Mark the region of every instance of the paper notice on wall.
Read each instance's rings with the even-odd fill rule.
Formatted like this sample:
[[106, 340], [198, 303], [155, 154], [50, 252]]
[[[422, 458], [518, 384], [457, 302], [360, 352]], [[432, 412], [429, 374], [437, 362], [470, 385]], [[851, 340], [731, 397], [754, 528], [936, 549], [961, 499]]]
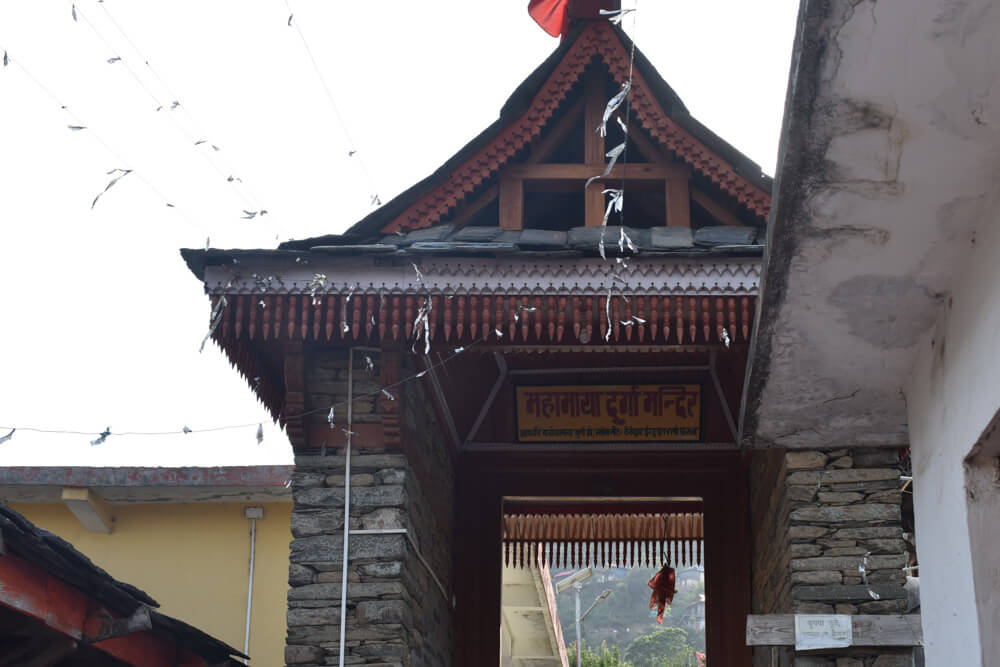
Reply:
[[850, 647], [853, 642], [851, 615], [799, 614], [795, 614], [795, 650], [809, 650]]

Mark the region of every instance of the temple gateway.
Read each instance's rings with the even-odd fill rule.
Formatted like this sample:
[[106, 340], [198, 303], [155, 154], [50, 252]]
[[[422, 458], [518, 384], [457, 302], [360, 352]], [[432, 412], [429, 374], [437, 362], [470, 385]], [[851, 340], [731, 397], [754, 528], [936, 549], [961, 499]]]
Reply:
[[[539, 603], [518, 607], [503, 603], [505, 570], [536, 570], [544, 574], [522, 580], [542, 587], [549, 568], [703, 566], [706, 649], [712, 666], [831, 664], [911, 665], [920, 633], [919, 616], [907, 615], [906, 569], [916, 562], [901, 478], [908, 477], [906, 443], [832, 437], [822, 442], [760, 445], [740, 429], [751, 343], [762, 324], [758, 302], [773, 182], [758, 166], [690, 115], [683, 102], [621, 30], [598, 11], [619, 9], [616, 2], [572, 2], [561, 43], [511, 95], [496, 121], [433, 173], [341, 234], [284, 242], [275, 249], [183, 250], [183, 257], [211, 299], [212, 337], [288, 435], [295, 452], [286, 660], [288, 665], [494, 666], [564, 664], [565, 657], [518, 652], [504, 640], [515, 613], [551, 622], [551, 610]], [[805, 614], [818, 614], [809, 654], [792, 646], [807, 633], [797, 625]]]

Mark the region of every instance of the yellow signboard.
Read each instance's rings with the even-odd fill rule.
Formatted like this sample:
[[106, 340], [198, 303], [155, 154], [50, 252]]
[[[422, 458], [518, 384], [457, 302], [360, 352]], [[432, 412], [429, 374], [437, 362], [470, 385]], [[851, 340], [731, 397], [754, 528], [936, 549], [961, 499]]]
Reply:
[[516, 388], [517, 439], [522, 442], [578, 442], [699, 441], [701, 437], [701, 386], [696, 384], [671, 385], [521, 386]]

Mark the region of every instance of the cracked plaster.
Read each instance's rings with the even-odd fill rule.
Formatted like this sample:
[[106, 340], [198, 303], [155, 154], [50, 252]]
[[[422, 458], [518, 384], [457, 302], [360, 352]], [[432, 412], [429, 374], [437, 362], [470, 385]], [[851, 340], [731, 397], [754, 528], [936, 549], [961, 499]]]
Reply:
[[804, 0], [801, 10], [788, 94], [765, 263], [759, 321], [750, 367], [742, 422], [744, 443], [754, 446], [816, 447], [842, 444], [899, 445], [908, 442], [906, 408], [901, 389], [913, 367], [917, 345], [931, 326], [987, 211], [987, 197], [1000, 171], [1000, 114], [996, 35], [1000, 33], [1000, 9], [986, 0]]

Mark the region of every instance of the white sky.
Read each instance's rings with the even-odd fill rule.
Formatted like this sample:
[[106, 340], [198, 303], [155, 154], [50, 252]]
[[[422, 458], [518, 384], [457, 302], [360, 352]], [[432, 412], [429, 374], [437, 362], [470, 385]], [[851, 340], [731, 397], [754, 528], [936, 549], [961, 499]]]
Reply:
[[[0, 46], [12, 61], [0, 77], [0, 425], [86, 431], [93, 435], [38, 434], [21, 430], [0, 446], [0, 465], [244, 465], [291, 462], [290, 446], [215, 345], [197, 351], [207, 326], [208, 300], [177, 254], [180, 247], [245, 247], [273, 247], [280, 240], [341, 231], [368, 212], [370, 188], [305, 53], [283, 0], [78, 0], [76, 23], [68, 1], [0, 0]], [[330, 87], [346, 124], [384, 202], [425, 176], [495, 119], [508, 94], [558, 45], [526, 15], [527, 0], [368, 0], [358, 3], [288, 0]], [[643, 1], [624, 26], [697, 118], [773, 174], [797, 5], [796, 0]], [[204, 434], [114, 437], [93, 448], [88, 443], [109, 424], [114, 432], [192, 429], [248, 423], [246, 428]], [[107, 171], [134, 168], [91, 209], [91, 202], [110, 180]], [[21, 64], [74, 113], [69, 116], [30, 80]], [[244, 208], [269, 210], [264, 219], [240, 220]], [[182, 107], [157, 112], [154, 98], [167, 105], [176, 98]], [[254, 441], [257, 421], [266, 425], [263, 446]], [[223, 176], [241, 176], [244, 186], [236, 190]], [[223, 149], [192, 145], [203, 138]], [[66, 126], [80, 122], [89, 129], [71, 132]]]

